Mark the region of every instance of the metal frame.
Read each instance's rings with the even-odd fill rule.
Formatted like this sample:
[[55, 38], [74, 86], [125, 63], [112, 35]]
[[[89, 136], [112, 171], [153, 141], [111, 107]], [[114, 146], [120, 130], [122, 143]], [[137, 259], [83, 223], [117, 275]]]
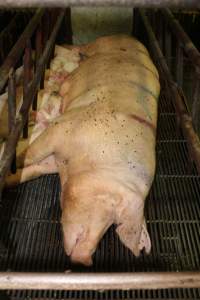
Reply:
[[[157, 66], [161, 74], [164, 74], [166, 81], [169, 90], [173, 96], [174, 102], [178, 116], [180, 125], [183, 131], [183, 133], [188, 143], [188, 147], [191, 157], [195, 162], [199, 175], [200, 173], [200, 140], [193, 127], [192, 118], [189, 114], [186, 105], [186, 100], [184, 95], [182, 91], [179, 86], [175, 83], [168, 67], [165, 59], [159, 46], [159, 44], [153, 31], [150, 23], [144, 11], [140, 10], [140, 14], [146, 30], [148, 37], [150, 46], [155, 57]], [[181, 65], [177, 64], [177, 69], [179, 69]], [[181, 78], [179, 74], [177, 79]], [[181, 62], [182, 64], [182, 59]]]
[[[200, 287], [200, 272], [168, 272], [162, 273], [158, 272], [134, 273], [72, 273], [68, 272], [64, 273], [26, 273], [0, 272], [0, 289], [50, 289], [79, 290], [86, 289], [95, 290], [120, 289], [124, 290], [133, 289], [151, 289], [182, 288], [195, 288]], [[3, 180], [10, 165], [13, 157], [17, 141], [27, 119], [28, 111], [31, 104], [34, 98], [41, 80], [45, 65], [50, 57], [58, 30], [64, 15], [64, 10], [60, 14], [43, 53], [38, 61], [36, 68], [36, 73], [32, 81], [25, 84], [24, 91], [28, 98], [24, 102], [19, 116], [14, 120], [15, 110], [14, 106], [9, 105], [10, 125], [10, 134], [9, 138], [0, 167], [1, 176]], [[192, 126], [192, 120], [188, 113], [184, 103], [184, 96], [182, 92], [174, 82], [159, 46], [154, 33], [144, 11], [140, 10], [140, 15], [142, 19], [160, 72], [165, 74], [166, 82], [174, 98], [175, 104], [182, 129], [185, 136], [189, 143], [189, 147], [200, 174], [200, 145], [199, 140]], [[15, 85], [13, 73], [13, 69], [10, 70], [11, 64], [7, 70], [6, 76], [9, 77], [9, 103], [14, 103]], [[30, 70], [30, 47], [26, 38], [26, 43], [24, 42], [23, 47], [26, 47], [24, 63], [25, 69]], [[7, 83], [2, 80], [1, 88]], [[37, 18], [37, 26], [39, 23], [41, 18]], [[37, 13], [42, 14], [40, 9]], [[38, 35], [38, 41], [41, 39]], [[40, 29], [38, 34], [41, 34]]]
[[32, 289], [43, 290], [41, 289], [62, 290], [111, 290], [119, 290], [142, 289], [153, 289], [176, 288], [193, 288], [200, 287], [200, 272], [172, 272], [132, 273], [67, 273], [35, 273], [15, 272], [17, 273], [10, 272], [0, 273], [0, 289], [24, 289], [28, 290]]
[[[4, 63], [0, 69], [0, 92], [4, 88], [9, 78], [8, 90], [9, 106], [9, 125], [10, 133], [6, 143], [4, 152], [0, 162], [0, 191], [2, 190], [6, 176], [9, 170], [22, 129], [24, 128], [23, 136], [28, 138], [28, 111], [33, 102], [35, 107], [38, 106], [34, 100], [37, 95], [37, 89], [44, 77], [45, 66], [50, 60], [54, 47], [57, 34], [65, 14], [65, 10], [60, 11], [50, 37], [48, 32], [46, 35], [47, 41], [43, 52], [41, 55], [41, 48], [42, 48], [40, 35], [41, 35], [40, 23], [45, 12], [44, 9], [38, 9], [35, 15], [31, 20], [29, 24], [15, 45], [10, 52]], [[16, 117], [15, 115], [15, 89], [13, 69], [20, 58], [25, 49], [24, 60], [24, 72], [23, 97], [23, 103], [19, 113]], [[36, 53], [37, 62], [36, 63], [36, 68], [32, 79], [31, 76], [33, 69], [31, 59], [31, 44], [30, 39], [37, 28], [36, 37], [37, 42]], [[56, 9], [55, 13], [57, 13]]]
[[195, 46], [178, 21], [173, 15], [170, 10], [165, 8], [161, 10], [162, 13], [167, 24], [170, 28], [171, 33], [176, 37], [177, 41], [177, 61], [176, 63], [177, 67], [176, 78], [179, 85], [182, 86], [183, 80], [183, 50], [187, 56], [192, 64], [194, 68], [195, 72], [194, 77], [195, 77], [194, 82], [194, 92], [193, 97], [194, 99], [192, 107], [192, 115], [193, 125], [196, 131], [200, 130], [200, 117], [199, 119], [200, 111], [200, 105], [199, 94], [200, 88], [199, 90], [200, 74], [200, 54]]
[[182, 8], [180, 7], [189, 8], [200, 8], [200, 4], [199, 0], [56, 0], [58, 1], [52, 0], [42, 0], [44, 1], [38, 0], [0, 0], [0, 7], [7, 7], [5, 8], [14, 7], [57, 7], [80, 6], [119, 6], [142, 7], [158, 7], [156, 8], [163, 7], [175, 7]]

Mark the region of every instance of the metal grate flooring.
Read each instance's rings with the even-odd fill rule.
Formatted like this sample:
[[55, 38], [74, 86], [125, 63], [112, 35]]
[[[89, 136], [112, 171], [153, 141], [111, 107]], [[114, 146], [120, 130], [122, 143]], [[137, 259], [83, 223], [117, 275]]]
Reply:
[[[0, 222], [0, 238], [5, 247], [0, 248], [0, 271], [62, 271], [69, 270], [76, 271], [113, 272], [162, 271], [187, 271], [200, 269], [200, 178], [197, 174], [195, 167], [190, 167], [186, 142], [181, 133], [176, 130], [176, 117], [171, 101], [162, 93], [160, 98], [157, 140], [157, 170], [155, 180], [146, 204], [146, 215], [148, 227], [152, 242], [152, 253], [148, 256], [142, 255], [136, 259], [129, 251], [123, 247], [114, 231], [114, 226], [108, 231], [100, 243], [94, 257], [94, 265], [90, 268], [73, 266], [63, 251], [62, 238], [59, 221], [60, 217], [59, 198], [60, 189], [58, 176], [54, 175], [45, 176], [14, 188], [4, 191]], [[200, 289], [167, 289], [152, 291], [141, 290], [137, 291], [108, 291], [104, 292], [82, 291], [7, 291], [7, 295], [12, 299], [136, 299], [200, 299]]]

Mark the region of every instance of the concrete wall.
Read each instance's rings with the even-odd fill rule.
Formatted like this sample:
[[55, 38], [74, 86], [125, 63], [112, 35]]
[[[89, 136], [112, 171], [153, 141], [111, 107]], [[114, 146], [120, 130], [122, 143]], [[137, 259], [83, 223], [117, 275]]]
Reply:
[[76, 7], [71, 9], [72, 17], [73, 43], [78, 44], [86, 43], [94, 39], [99, 36], [108, 35], [116, 33], [130, 33], [132, 28], [132, 8], [110, 7], [100, 7], [96, 8], [91, 7], [91, 8], [80, 7]]

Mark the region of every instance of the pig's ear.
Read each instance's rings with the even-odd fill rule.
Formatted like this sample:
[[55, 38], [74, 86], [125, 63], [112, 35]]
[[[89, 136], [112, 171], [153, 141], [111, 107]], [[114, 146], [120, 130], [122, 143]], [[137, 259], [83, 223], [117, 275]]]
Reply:
[[130, 202], [127, 201], [120, 210], [117, 211], [117, 222], [118, 226], [116, 230], [117, 233], [122, 243], [132, 251], [135, 256], [139, 255], [141, 250], [147, 246], [147, 251], [145, 252], [150, 252], [150, 248], [149, 244], [150, 242], [148, 234], [146, 234], [146, 227], [144, 227], [144, 221], [143, 208], [144, 210], [143, 200], [139, 201], [139, 199], [137, 200], [133, 200]]
[[141, 236], [140, 235], [139, 249], [140, 251], [144, 249], [145, 253], [148, 254], [150, 253], [151, 249], [151, 242], [148, 231], [147, 231], [145, 219], [144, 220], [142, 227]]

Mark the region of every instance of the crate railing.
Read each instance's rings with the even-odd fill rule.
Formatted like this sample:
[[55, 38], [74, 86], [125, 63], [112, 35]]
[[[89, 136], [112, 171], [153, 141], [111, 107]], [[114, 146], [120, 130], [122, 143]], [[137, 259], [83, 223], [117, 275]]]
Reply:
[[[61, 24], [65, 15], [65, 9], [56, 9], [52, 10], [38, 9], [35, 14], [18, 40], [11, 50], [0, 69], [0, 92], [4, 91], [6, 85], [8, 84], [8, 120], [9, 134], [4, 146], [4, 150], [0, 162], [0, 193], [4, 185], [5, 178], [11, 166], [15, 172], [15, 164], [12, 165], [12, 160], [15, 155], [15, 150], [22, 131], [23, 129], [23, 137], [28, 138], [28, 113], [32, 104], [35, 110], [37, 106], [37, 95], [38, 87], [43, 84], [45, 68], [48, 65], [54, 51], [55, 41]], [[15, 70], [16, 65], [23, 56], [23, 102], [19, 111], [19, 113], [16, 113], [16, 93]], [[34, 35], [35, 37], [35, 60], [34, 65], [32, 59], [32, 40]], [[49, 26], [43, 26], [43, 30], [41, 30], [41, 24], [46, 25], [46, 22], [49, 22]]]

